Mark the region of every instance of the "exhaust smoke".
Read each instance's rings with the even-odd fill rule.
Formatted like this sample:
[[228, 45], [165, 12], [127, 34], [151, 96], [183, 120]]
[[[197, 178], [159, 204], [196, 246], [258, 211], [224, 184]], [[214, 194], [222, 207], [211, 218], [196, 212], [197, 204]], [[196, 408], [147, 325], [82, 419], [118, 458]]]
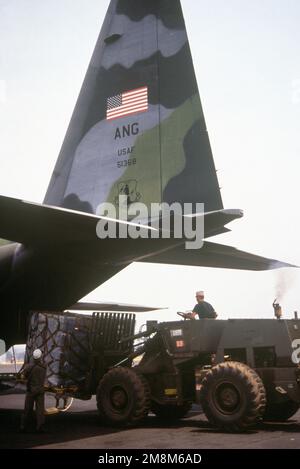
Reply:
[[295, 278], [295, 273], [289, 270], [290, 271], [284, 270], [280, 270], [276, 272], [275, 294], [275, 296], [278, 301], [278, 302], [282, 302], [285, 297], [294, 284]]

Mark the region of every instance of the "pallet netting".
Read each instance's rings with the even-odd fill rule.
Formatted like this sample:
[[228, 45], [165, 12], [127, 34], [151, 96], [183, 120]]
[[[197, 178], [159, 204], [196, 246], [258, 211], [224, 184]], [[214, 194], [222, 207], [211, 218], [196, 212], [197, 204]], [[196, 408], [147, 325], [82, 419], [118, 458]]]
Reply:
[[43, 351], [43, 361], [47, 368], [46, 386], [55, 387], [65, 387], [76, 386], [79, 390], [83, 390], [92, 365], [91, 359], [93, 355], [116, 354], [121, 357], [132, 351], [132, 341], [119, 343], [120, 339], [131, 336], [134, 332], [135, 324], [135, 314], [94, 313], [92, 316], [67, 313], [33, 312], [30, 318], [28, 336], [26, 347], [25, 364], [30, 362], [34, 350], [38, 348]]
[[31, 315], [26, 350], [25, 363], [29, 363], [35, 349], [41, 349], [43, 353], [43, 361], [47, 368], [46, 384], [50, 386], [59, 387], [66, 387], [75, 385], [79, 387], [83, 385], [90, 366], [89, 359], [91, 349], [90, 344], [90, 329], [91, 317], [78, 316], [38, 312]]

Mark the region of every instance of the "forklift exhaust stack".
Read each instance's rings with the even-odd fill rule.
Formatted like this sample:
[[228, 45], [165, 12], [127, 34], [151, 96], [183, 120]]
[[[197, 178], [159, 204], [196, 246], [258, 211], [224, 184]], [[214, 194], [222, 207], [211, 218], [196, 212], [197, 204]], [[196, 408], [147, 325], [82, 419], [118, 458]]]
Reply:
[[277, 299], [275, 299], [273, 303], [274, 314], [277, 319], [281, 319], [282, 317], [282, 308], [278, 302], [277, 303]]

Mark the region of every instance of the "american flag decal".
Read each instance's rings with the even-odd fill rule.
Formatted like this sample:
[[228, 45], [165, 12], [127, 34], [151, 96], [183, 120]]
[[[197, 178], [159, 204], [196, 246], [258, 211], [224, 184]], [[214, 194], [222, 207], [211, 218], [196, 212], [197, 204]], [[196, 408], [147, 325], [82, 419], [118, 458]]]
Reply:
[[148, 87], [143, 87], [134, 90], [128, 91], [113, 97], [107, 98], [107, 120], [110, 120], [147, 111], [148, 109]]

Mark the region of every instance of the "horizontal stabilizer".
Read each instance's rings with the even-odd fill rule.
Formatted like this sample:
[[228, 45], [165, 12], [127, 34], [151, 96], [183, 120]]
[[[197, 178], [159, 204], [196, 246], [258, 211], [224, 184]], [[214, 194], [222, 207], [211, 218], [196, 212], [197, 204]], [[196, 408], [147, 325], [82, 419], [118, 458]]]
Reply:
[[166, 308], [156, 307], [152, 307], [135, 305], [119, 303], [109, 302], [102, 303], [100, 302], [79, 302], [69, 308], [72, 311], [90, 311], [121, 312], [140, 313], [161, 310]]
[[[77, 212], [72, 210], [44, 205], [7, 197], [0, 195], [0, 237], [12, 241], [31, 246], [35, 246], [56, 243], [62, 244], [66, 242], [96, 241], [96, 227], [99, 220], [106, 218], [82, 212]], [[132, 225], [132, 223], [118, 220], [106, 219], [117, 224], [123, 224]], [[138, 225], [143, 229], [151, 231], [150, 227]]]
[[[22, 244], [29, 248], [45, 250], [50, 253], [53, 247], [55, 256], [59, 256], [55, 264], [59, 264], [61, 256], [65, 256], [67, 252], [74, 266], [88, 262], [90, 272], [96, 269], [95, 276], [99, 275], [98, 269], [114, 266], [115, 273], [131, 263], [171, 248], [185, 241], [175, 239], [115, 238], [98, 239], [96, 231], [97, 223], [102, 219], [117, 227], [123, 224], [134, 226], [138, 226], [140, 231], [144, 229], [148, 232], [154, 229], [148, 226], [133, 223], [94, 215], [62, 208], [32, 203], [16, 199], [0, 196], [0, 237]], [[90, 292], [85, 290], [79, 292], [80, 298]], [[84, 285], [82, 278], [80, 283]]]
[[198, 214], [194, 213], [190, 215], [186, 215], [187, 218], [204, 218], [204, 238], [214, 236], [225, 233], [231, 231], [224, 226], [235, 220], [243, 217], [243, 211], [238, 209], [223, 209], [220, 210], [202, 213]]
[[269, 270], [286, 267], [297, 267], [297, 266], [275, 260], [251, 254], [237, 249], [233, 247], [209, 242], [204, 242], [203, 247], [197, 251], [195, 250], [186, 250], [183, 245], [175, 247], [169, 250], [153, 256], [144, 259], [143, 262], [159, 263], [180, 265], [209, 267], [259, 271]]
[[[244, 252], [229, 246], [206, 242], [200, 250], [186, 250], [184, 240], [168, 239], [115, 239], [99, 240], [96, 236], [96, 227], [101, 217], [71, 210], [32, 203], [6, 197], [0, 195], [0, 237], [34, 247], [41, 246], [72, 244], [82, 243], [82, 255], [89, 247], [94, 251], [96, 263], [97, 253], [101, 253], [100, 264], [127, 265], [135, 261], [184, 265], [212, 267], [251, 270], [267, 270], [284, 267], [296, 267], [296, 266]], [[211, 231], [222, 228], [222, 225], [237, 217], [237, 213], [229, 214], [221, 211], [214, 214], [205, 214], [205, 223], [211, 223]], [[117, 220], [109, 220], [118, 224], [129, 223]], [[150, 230], [148, 226], [141, 225], [141, 229]]]

